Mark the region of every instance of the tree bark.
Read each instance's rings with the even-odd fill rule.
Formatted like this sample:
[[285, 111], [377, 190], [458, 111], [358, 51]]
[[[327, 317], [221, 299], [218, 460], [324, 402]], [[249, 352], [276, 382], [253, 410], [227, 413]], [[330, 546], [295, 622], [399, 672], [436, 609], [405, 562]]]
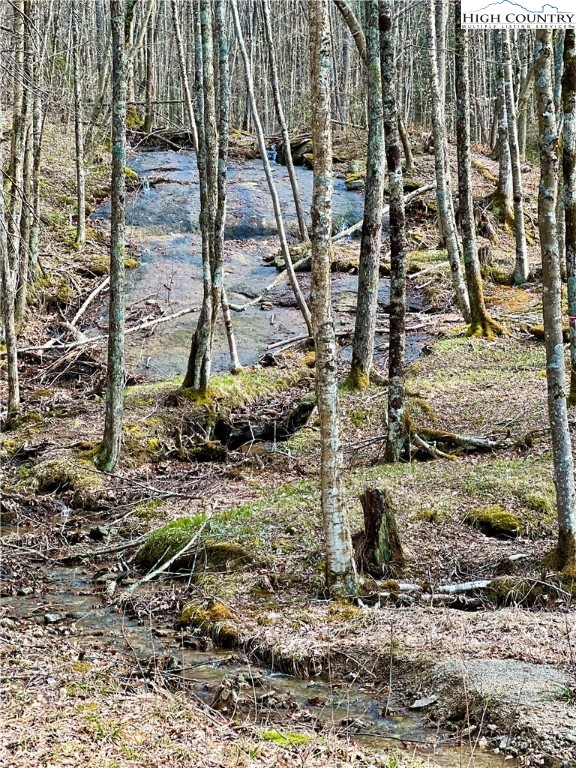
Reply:
[[516, 247], [516, 256], [513, 276], [515, 284], [524, 284], [529, 278], [529, 269], [525, 231], [523, 196], [520, 155], [517, 127], [517, 119], [514, 94], [514, 84], [509, 31], [507, 29], [501, 31], [502, 39], [502, 56], [505, 73], [505, 93], [509, 148], [510, 152], [514, 215], [514, 227]]
[[233, 13], [236, 32], [245, 71], [247, 91], [257, 135], [260, 152], [272, 200], [281, 248], [292, 289], [310, 335], [313, 333], [311, 315], [294, 270], [286, 236], [280, 204], [268, 157], [264, 134], [257, 107], [254, 91], [254, 87], [250, 62], [243, 37], [238, 10], [237, 0], [231, 0], [231, 4]]
[[456, 0], [455, 9], [455, 34], [456, 118], [459, 196], [459, 204], [465, 272], [470, 304], [471, 322], [467, 333], [471, 336], [483, 336], [490, 339], [503, 332], [503, 328], [488, 315], [485, 305], [482, 280], [476, 242], [476, 234], [472, 188], [470, 121], [470, 96], [468, 34], [467, 29], [461, 27], [461, 1]]
[[364, 531], [359, 535], [354, 536], [357, 566], [359, 570], [366, 571], [378, 579], [389, 574], [398, 576], [406, 564], [406, 558], [397, 527], [396, 510], [390, 493], [386, 490], [381, 491], [374, 488], [368, 488], [360, 497], [363, 511], [364, 523]]
[[382, 112], [382, 85], [380, 55], [380, 39], [378, 15], [378, 0], [366, 0], [366, 11], [368, 130], [368, 142], [365, 187], [365, 198], [358, 275], [357, 304], [352, 360], [349, 381], [354, 388], [363, 389], [368, 385], [373, 356], [378, 294], [384, 183], [384, 142]]
[[75, 9], [72, 21], [72, 48], [74, 103], [75, 137], [76, 153], [77, 207], [76, 245], [81, 248], [84, 244], [86, 237], [85, 215], [86, 203], [84, 161], [84, 145], [82, 115], [82, 101], [80, 85], [79, 60], [80, 30], [80, 21], [77, 8]]
[[181, 80], [184, 93], [186, 112], [190, 129], [192, 133], [195, 151], [197, 156], [199, 151], [198, 136], [194, 113], [194, 109], [187, 68], [177, 4], [177, 0], [171, 0], [172, 18], [177, 47], [177, 54]]
[[543, 271], [543, 312], [545, 335], [548, 408], [551, 431], [559, 533], [554, 559], [554, 564], [559, 570], [576, 567], [576, 498], [574, 482], [574, 468], [568, 420], [565, 373], [565, 363], [562, 328], [561, 283], [556, 220], [556, 207], [558, 160], [558, 140], [553, 88], [553, 51], [551, 30], [536, 30], [536, 91], [539, 121], [541, 175], [538, 199], [538, 215]]
[[312, 136], [314, 156], [314, 176], [312, 210], [312, 306], [316, 355], [316, 393], [320, 420], [321, 442], [321, 501], [326, 539], [326, 586], [332, 593], [352, 595], [356, 592], [357, 578], [349, 528], [342, 502], [341, 488], [342, 454], [339, 431], [336, 339], [331, 307], [330, 275], [332, 210], [332, 162], [330, 96], [331, 49], [327, 0], [318, 0], [309, 4], [311, 77], [312, 102], [315, 106], [312, 119]]
[[106, 380], [106, 409], [103, 442], [96, 462], [106, 473], [114, 470], [120, 458], [122, 439], [123, 402], [125, 383], [124, 360], [125, 290], [125, 270], [124, 266], [125, 244], [125, 176], [126, 154], [126, 86], [125, 19], [125, 0], [110, 0], [112, 39], [112, 170], [111, 203], [110, 276], [107, 373]]
[[269, 0], [262, 0], [262, 5], [264, 20], [264, 28], [269, 57], [272, 87], [276, 113], [280, 127], [284, 151], [285, 161], [290, 180], [299, 227], [301, 239], [305, 242], [309, 240], [298, 183], [291, 154], [290, 139], [283, 108], [281, 98], [271, 25]]
[[443, 0], [429, 0], [429, 43], [430, 81], [432, 100], [432, 118], [435, 153], [436, 193], [439, 219], [446, 243], [447, 254], [452, 273], [457, 304], [466, 322], [470, 321], [471, 317], [468, 297], [462, 271], [459, 246], [451, 196], [446, 151], [445, 117], [441, 109], [440, 89], [437, 65], [435, 19], [435, 4]]
[[389, 225], [390, 233], [390, 311], [388, 410], [388, 437], [385, 450], [385, 461], [399, 462], [405, 443], [404, 408], [405, 373], [404, 369], [406, 300], [406, 245], [404, 189], [401, 161], [401, 144], [398, 127], [398, 115], [396, 99], [396, 82], [394, 62], [394, 45], [392, 19], [392, 6], [390, 0], [380, 0], [379, 9], [383, 104], [386, 158], [388, 171], [390, 207]]
[[498, 141], [496, 146], [498, 154], [499, 166], [499, 173], [497, 189], [494, 194], [492, 207], [499, 218], [510, 227], [514, 224], [514, 214], [512, 206], [512, 184], [511, 161], [508, 126], [510, 119], [507, 108], [507, 93], [506, 70], [503, 55], [504, 46], [503, 41], [505, 32], [501, 29], [497, 34], [497, 95], [496, 100]]
[[570, 319], [570, 354], [571, 368], [569, 404], [576, 404], [576, 33], [574, 29], [567, 29], [564, 44], [564, 66], [562, 94], [563, 98], [563, 159], [566, 253], [568, 305], [568, 312]]

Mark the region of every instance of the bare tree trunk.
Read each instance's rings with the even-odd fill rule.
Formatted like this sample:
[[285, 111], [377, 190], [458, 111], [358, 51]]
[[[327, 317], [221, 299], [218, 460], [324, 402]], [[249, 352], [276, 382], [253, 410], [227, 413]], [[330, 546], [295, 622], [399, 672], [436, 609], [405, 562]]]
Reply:
[[561, 283], [556, 221], [556, 209], [558, 154], [558, 141], [553, 89], [553, 51], [551, 30], [536, 30], [536, 90], [539, 120], [541, 175], [538, 200], [539, 208], [538, 215], [543, 271], [543, 310], [547, 367], [548, 405], [551, 430], [558, 519], [559, 523], [559, 536], [554, 559], [554, 566], [559, 570], [576, 567], [576, 498], [574, 482], [574, 468], [568, 420], [562, 323]]
[[154, 120], [154, 102], [156, 95], [156, 59], [155, 32], [156, 20], [155, 3], [152, 3], [151, 11], [147, 26], [146, 39], [146, 69], [145, 92], [145, 108], [143, 128], [144, 132], [148, 133], [152, 132]]
[[251, 107], [251, 111], [256, 130], [260, 152], [272, 200], [281, 248], [289, 278], [295, 297], [308, 329], [309, 335], [313, 333], [311, 316], [310, 312], [294, 271], [292, 260], [287, 241], [279, 200], [268, 157], [264, 134], [257, 107], [254, 90], [251, 67], [242, 32], [238, 10], [237, 0], [230, 0], [234, 17], [236, 33], [245, 70], [247, 91]]
[[264, 18], [264, 28], [269, 55], [272, 87], [276, 112], [281, 131], [285, 160], [290, 180], [301, 238], [305, 242], [309, 240], [297, 179], [294, 168], [290, 144], [290, 140], [281, 99], [270, 17], [269, 0], [262, 0], [262, 6]]
[[470, 127], [470, 111], [468, 30], [461, 27], [461, 1], [456, 0], [455, 9], [455, 34], [456, 42], [455, 63], [456, 85], [456, 118], [460, 215], [465, 271], [470, 303], [471, 321], [468, 336], [483, 336], [490, 339], [503, 332], [503, 328], [489, 316], [485, 306], [481, 273], [477, 250], [472, 185]]
[[[217, 206], [214, 225], [214, 262], [213, 285], [213, 306], [217, 308], [221, 302], [231, 361], [229, 370], [233, 373], [238, 373], [241, 369], [226, 292], [223, 283], [223, 261], [226, 213], [227, 185], [227, 171], [229, 127], [230, 93], [228, 55], [228, 42], [226, 31], [224, 0], [215, 0], [214, 10], [215, 16], [215, 33], [218, 44], [218, 83], [219, 89], [217, 102], [218, 152], [217, 187]], [[214, 312], [214, 324], [216, 321], [216, 312]]]
[[125, 0], [110, 0], [112, 40], [112, 155], [111, 214], [109, 319], [108, 328], [108, 345], [105, 422], [103, 439], [97, 461], [102, 470], [109, 472], [114, 470], [120, 458], [122, 439], [123, 402], [125, 383], [124, 359], [125, 291], [125, 270], [124, 265], [125, 243], [125, 175], [126, 153], [126, 86], [125, 19]]
[[514, 224], [514, 214], [512, 206], [512, 183], [511, 162], [508, 126], [511, 118], [507, 109], [507, 94], [506, 70], [503, 57], [504, 43], [504, 31], [500, 30], [497, 34], [498, 43], [497, 50], [498, 61], [497, 66], [497, 98], [496, 102], [497, 110], [498, 141], [497, 145], [499, 164], [499, 175], [497, 188], [493, 196], [493, 209], [499, 218], [510, 227]]
[[84, 159], [84, 144], [82, 120], [82, 101], [80, 85], [79, 60], [80, 32], [80, 21], [77, 8], [75, 9], [72, 21], [72, 30], [73, 40], [72, 49], [73, 71], [74, 105], [76, 156], [77, 200], [77, 213], [76, 244], [79, 248], [84, 245], [86, 237], [85, 215], [86, 205]]
[[571, 368], [569, 405], [576, 404], [576, 33], [574, 29], [566, 29], [564, 45], [564, 66], [562, 94], [563, 98], [563, 160], [566, 251], [568, 306], [568, 312], [570, 319], [570, 354]]
[[200, 214], [200, 226], [202, 237], [203, 287], [203, 302], [192, 341], [187, 370], [182, 386], [203, 393], [207, 392], [211, 370], [211, 359], [214, 330], [214, 319], [218, 306], [214, 307], [214, 220], [217, 204], [217, 159], [213, 63], [213, 49], [210, 0], [198, 0], [195, 27], [196, 119], [199, 147], [197, 164], [199, 176], [201, 209]]
[[368, 128], [368, 143], [365, 188], [365, 197], [359, 265], [356, 316], [352, 360], [349, 383], [357, 389], [363, 389], [368, 385], [370, 370], [372, 366], [377, 307], [383, 206], [384, 174], [384, 142], [382, 112], [382, 84], [380, 58], [380, 38], [378, 16], [378, 0], [367, 0], [366, 7]]
[[322, 452], [321, 462], [322, 509], [326, 539], [326, 587], [333, 593], [348, 595], [356, 593], [356, 571], [349, 528], [342, 503], [341, 488], [342, 456], [339, 431], [336, 340], [331, 308], [330, 267], [331, 258], [332, 178], [331, 120], [330, 107], [331, 83], [331, 50], [327, 0], [319, 0], [309, 4], [312, 102], [315, 106], [312, 122], [312, 137], [314, 152], [314, 177], [312, 211], [312, 305], [316, 354], [316, 390], [320, 422]]
[[501, 31], [502, 39], [502, 57], [505, 74], [505, 92], [509, 147], [510, 151], [513, 197], [516, 251], [516, 257], [513, 275], [515, 284], [521, 284], [527, 282], [529, 275], [529, 269], [525, 231], [523, 195], [519, 144], [517, 130], [517, 120], [514, 93], [514, 84], [510, 46], [510, 37], [508, 29]]
[[184, 92], [185, 105], [188, 121], [193, 137], [195, 151], [197, 155], [199, 147], [198, 140], [198, 134], [195, 120], [193, 103], [186, 64], [186, 60], [183, 43], [177, 5], [177, 0], [171, 0], [172, 15], [173, 23], [177, 46], [177, 53], [181, 79]]
[[532, 63], [528, 68], [527, 64], [523, 63], [522, 70], [522, 77], [519, 91], [517, 112], [518, 118], [518, 138], [520, 154], [522, 158], [525, 156], [526, 148], [526, 134], [528, 110], [528, 99], [531, 94], [531, 87], [534, 76], [534, 66]]
[[457, 304], [466, 322], [471, 321], [470, 310], [466, 287], [463, 277], [457, 233], [451, 197], [446, 151], [445, 117], [441, 109], [440, 89], [437, 65], [435, 19], [435, 6], [437, 2], [443, 0], [429, 0], [429, 39], [430, 81], [432, 97], [432, 118], [435, 155], [436, 193], [439, 219], [445, 239], [448, 258], [452, 273]]
[[379, 7], [383, 104], [386, 156], [388, 172], [390, 204], [390, 245], [391, 253], [390, 286], [389, 380], [388, 395], [388, 437], [385, 450], [385, 460], [389, 462], [399, 462], [404, 447], [406, 434], [404, 419], [405, 372], [404, 368], [406, 299], [406, 246], [404, 189], [401, 161], [401, 145], [398, 127], [398, 114], [396, 100], [396, 76], [394, 64], [394, 45], [392, 19], [392, 6], [390, 0], [380, 0]]
[[[19, 410], [20, 403], [16, 330], [14, 310], [15, 310], [15, 273], [9, 262], [7, 244], [4, 199], [4, 195], [0, 194], [0, 270], [1, 310], [5, 343], [7, 355], [7, 380], [8, 388], [7, 415], [3, 427], [9, 428], [11, 422]], [[0, 166], [2, 165], [1, 148], [0, 143]], [[3, 121], [0, 113], [0, 127]]]

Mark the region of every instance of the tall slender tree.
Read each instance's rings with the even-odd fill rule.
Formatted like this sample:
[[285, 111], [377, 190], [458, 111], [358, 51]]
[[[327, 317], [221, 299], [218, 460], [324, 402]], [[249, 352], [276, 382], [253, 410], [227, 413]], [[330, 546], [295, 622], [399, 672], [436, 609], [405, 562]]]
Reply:
[[569, 401], [571, 405], [576, 404], [576, 33], [574, 29], [567, 29], [564, 41], [564, 67], [562, 87], [563, 115], [563, 141], [562, 145], [563, 159], [566, 250], [568, 309], [570, 320], [570, 354], [571, 368]]
[[84, 157], [83, 116], [83, 110], [80, 79], [80, 62], [81, 27], [78, 7], [73, 10], [72, 27], [72, 49], [75, 133], [76, 151], [77, 206], [76, 245], [80, 247], [85, 244], [86, 234], [85, 213], [86, 203]]
[[125, 386], [124, 356], [125, 310], [125, 177], [126, 155], [126, 99], [125, 0], [110, 0], [112, 43], [112, 172], [111, 195], [110, 276], [107, 369], [106, 382], [106, 408], [103, 441], [96, 461], [102, 470], [112, 472], [120, 459], [122, 440], [123, 399]]
[[477, 251], [472, 182], [470, 124], [470, 93], [468, 31], [461, 26], [461, 1], [456, 0], [455, 9], [455, 41], [456, 116], [459, 198], [459, 204], [465, 272], [470, 304], [471, 320], [468, 332], [469, 336], [482, 336], [490, 338], [503, 332], [503, 328], [489, 316], [485, 306], [482, 279]]
[[576, 567], [576, 495], [574, 479], [574, 467], [568, 419], [561, 295], [561, 281], [556, 220], [557, 177], [559, 164], [557, 127], [553, 87], [553, 57], [552, 30], [543, 29], [536, 32], [536, 92], [539, 123], [541, 176], [538, 199], [538, 215], [543, 274], [543, 314], [545, 335], [548, 408], [551, 431], [559, 533], [554, 559], [554, 566], [560, 570]]
[[392, 16], [392, 6], [390, 0], [380, 0], [379, 11], [384, 123], [386, 158], [388, 172], [390, 203], [390, 247], [391, 251], [390, 296], [389, 377], [388, 400], [388, 436], [385, 452], [385, 460], [392, 462], [399, 461], [404, 447], [406, 433], [404, 415], [404, 371], [406, 296], [406, 245], [404, 187], [401, 160], [401, 141], [399, 133], [394, 58], [394, 40]]
[[514, 222], [514, 230], [516, 245], [516, 257], [513, 275], [515, 284], [521, 284], [527, 282], [529, 275], [529, 269], [524, 218], [523, 190], [517, 125], [516, 102], [514, 92], [514, 82], [509, 30], [505, 29], [501, 33], [502, 56], [504, 71], [505, 86], [504, 90], [506, 105], [508, 140], [510, 155], [513, 198]]
[[342, 502], [341, 486], [342, 454], [339, 431], [337, 368], [337, 352], [334, 323], [331, 308], [330, 269], [331, 255], [332, 195], [333, 178], [331, 134], [331, 47], [328, 5], [328, 0], [317, 0], [309, 4], [311, 85], [312, 101], [315, 105], [312, 120], [312, 138], [314, 154], [314, 175], [312, 209], [312, 307], [316, 356], [316, 392], [320, 421], [321, 443], [321, 502], [326, 538], [326, 580], [328, 589], [333, 592], [348, 595], [356, 593], [357, 579], [349, 528]]
[[461, 259], [451, 194], [449, 171], [447, 160], [447, 145], [445, 123], [445, 117], [441, 108], [442, 103], [438, 70], [438, 61], [436, 51], [436, 3], [444, 0], [429, 0], [429, 42], [430, 84], [432, 100], [432, 119], [434, 146], [436, 185], [436, 194], [438, 210], [438, 216], [445, 242], [452, 275], [457, 304], [466, 322], [470, 321], [470, 309], [466, 286], [462, 271]]
[[372, 365], [377, 309], [383, 205], [384, 175], [384, 142], [382, 112], [382, 84], [380, 58], [380, 36], [378, 18], [378, 0], [368, 0], [366, 4], [366, 38], [368, 133], [364, 212], [360, 252], [358, 280], [358, 297], [351, 369], [349, 381], [355, 388], [362, 389], [368, 385], [370, 370]]

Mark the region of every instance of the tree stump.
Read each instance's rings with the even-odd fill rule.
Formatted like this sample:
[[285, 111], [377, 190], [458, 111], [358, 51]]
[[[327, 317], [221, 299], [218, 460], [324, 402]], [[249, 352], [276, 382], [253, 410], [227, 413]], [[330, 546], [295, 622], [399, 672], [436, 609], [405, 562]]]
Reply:
[[366, 572], [375, 577], [381, 577], [387, 575], [398, 575], [405, 565], [406, 558], [398, 532], [395, 507], [390, 492], [369, 487], [360, 497], [364, 515], [364, 531], [354, 536], [354, 543], [357, 565], [359, 572]]

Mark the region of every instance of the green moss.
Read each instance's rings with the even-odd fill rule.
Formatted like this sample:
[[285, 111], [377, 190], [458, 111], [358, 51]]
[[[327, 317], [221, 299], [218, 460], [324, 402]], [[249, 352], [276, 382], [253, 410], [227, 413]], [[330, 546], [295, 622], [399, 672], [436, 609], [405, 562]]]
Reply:
[[369, 375], [358, 366], [352, 366], [349, 374], [344, 383], [344, 389], [348, 391], [362, 391], [368, 388], [369, 384]]
[[530, 580], [505, 576], [493, 579], [487, 590], [487, 596], [499, 606], [515, 605], [521, 603], [528, 606], [533, 605], [546, 593], [546, 589], [545, 585], [538, 584]]
[[[194, 537], [198, 536], [197, 545], [193, 547], [175, 563], [175, 567], [187, 568], [193, 571], [208, 570], [220, 571], [237, 569], [252, 561], [251, 557], [243, 547], [233, 542], [210, 539], [211, 527], [206, 524], [206, 515], [198, 515], [194, 517], [182, 517], [151, 533], [137, 555], [136, 562], [141, 568], [150, 569], [171, 559]], [[197, 535], [202, 528], [202, 535]]]
[[507, 511], [501, 505], [493, 505], [488, 507], [471, 510], [468, 514], [465, 521], [470, 525], [479, 529], [486, 535], [498, 538], [508, 538], [517, 536], [520, 528], [520, 522], [515, 515]]
[[143, 120], [140, 116], [135, 104], [129, 104], [127, 108], [126, 119], [126, 127], [129, 129], [136, 130], [141, 128], [143, 124]]
[[138, 260], [129, 257], [124, 259], [124, 264], [125, 268], [129, 270], [134, 269], [140, 266], [140, 262]]
[[368, 419], [368, 415], [366, 409], [363, 407], [357, 407], [348, 412], [348, 417], [353, 424], [357, 427], [360, 427], [366, 423]]
[[106, 496], [106, 486], [103, 476], [96, 471], [90, 462], [81, 460], [75, 461], [68, 459], [54, 459], [41, 462], [33, 468], [31, 476], [39, 493], [55, 493], [72, 492], [71, 505], [89, 509], [95, 507]]
[[432, 508], [425, 508], [420, 511], [414, 515], [414, 519], [424, 522], [433, 523], [439, 523], [441, 520], [441, 516], [438, 509]]
[[472, 167], [479, 171], [483, 178], [490, 183], [497, 184], [497, 179], [493, 173], [477, 159], [472, 159]]
[[140, 519], [145, 520], [153, 519], [159, 516], [164, 503], [161, 499], [151, 499], [149, 500], [140, 502], [132, 507], [132, 514]]
[[185, 605], [177, 623], [179, 627], [192, 627], [211, 637], [218, 646], [225, 648], [234, 648], [240, 643], [240, 632], [233, 620], [234, 616], [228, 607], [216, 599], [210, 599], [201, 604], [191, 602]]
[[514, 286], [514, 278], [512, 273], [496, 266], [483, 266], [481, 269], [482, 276], [484, 279], [500, 285], [510, 286]]
[[263, 732], [262, 736], [264, 740], [273, 742], [281, 746], [288, 748], [309, 743], [313, 741], [313, 737], [305, 734], [291, 733], [285, 733], [283, 734], [276, 730], [268, 730]]

